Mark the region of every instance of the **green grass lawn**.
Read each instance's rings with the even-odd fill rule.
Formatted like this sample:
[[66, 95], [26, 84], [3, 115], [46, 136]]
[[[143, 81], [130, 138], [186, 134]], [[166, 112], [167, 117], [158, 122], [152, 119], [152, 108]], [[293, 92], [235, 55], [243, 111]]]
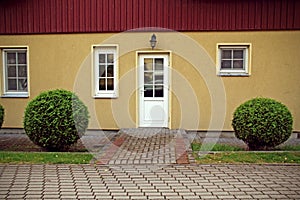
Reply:
[[216, 144], [208, 143], [201, 145], [203, 144], [197, 143], [192, 143], [191, 146], [193, 151], [241, 151], [245, 150], [239, 147], [232, 146], [224, 144]]
[[14, 152], [0, 151], [0, 163], [4, 163], [25, 164], [86, 164], [90, 163], [90, 162], [93, 157], [91, 154], [85, 153], [80, 153], [58, 152]]
[[240, 163], [254, 163], [258, 164], [271, 163], [296, 163], [300, 164], [300, 152], [245, 152], [239, 151], [241, 152], [217, 152], [206, 154], [199, 154], [195, 152], [194, 153], [197, 163], [202, 164], [206, 164], [227, 163], [237, 164]]
[[[208, 143], [204, 144], [198, 143], [192, 143], [191, 146], [193, 151], [244, 151], [246, 150], [240, 147], [224, 144], [218, 144]], [[288, 145], [284, 145], [286, 146], [282, 146], [276, 147], [272, 150], [277, 151], [300, 151], [300, 145], [294, 145], [296, 146]]]
[[275, 148], [274, 151], [266, 152], [268, 151], [260, 152], [254, 152], [246, 151], [242, 148], [228, 145], [224, 144], [210, 144], [192, 143], [192, 147], [193, 153], [198, 163], [208, 164], [223, 163], [259, 163], [257, 164], [266, 163], [300, 163], [300, 146], [284, 146]]

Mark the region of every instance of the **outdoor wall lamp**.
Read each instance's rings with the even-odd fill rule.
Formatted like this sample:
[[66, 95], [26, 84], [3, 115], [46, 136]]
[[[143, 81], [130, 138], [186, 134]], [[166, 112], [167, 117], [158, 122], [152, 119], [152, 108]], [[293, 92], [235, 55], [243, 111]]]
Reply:
[[154, 33], [151, 37], [150, 44], [152, 48], [152, 51], [155, 47], [157, 42], [156, 37], [156, 36]]

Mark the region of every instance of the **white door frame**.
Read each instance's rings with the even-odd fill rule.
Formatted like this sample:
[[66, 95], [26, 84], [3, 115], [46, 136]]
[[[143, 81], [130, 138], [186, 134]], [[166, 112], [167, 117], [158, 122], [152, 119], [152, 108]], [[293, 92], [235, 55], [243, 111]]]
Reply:
[[[138, 88], [137, 94], [138, 96], [138, 103], [137, 107], [138, 121], [138, 127], [165, 127], [169, 128], [169, 62], [170, 56], [169, 58], [169, 53], [163, 52], [164, 53], [152, 52], [143, 53], [139, 52], [141, 53], [137, 53], [137, 61], [138, 65], [137, 69], [138, 82], [137, 80]], [[148, 90], [145, 90], [144, 69], [144, 59], [147, 58], [158, 59], [163, 58], [163, 97], [155, 97], [156, 94], [154, 94], [154, 97], [145, 97], [145, 92]]]

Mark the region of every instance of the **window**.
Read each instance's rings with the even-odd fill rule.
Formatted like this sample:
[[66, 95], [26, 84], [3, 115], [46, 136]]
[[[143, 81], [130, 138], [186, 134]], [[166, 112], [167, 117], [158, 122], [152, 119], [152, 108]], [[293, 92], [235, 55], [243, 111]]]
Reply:
[[234, 45], [218, 44], [217, 70], [217, 74], [223, 76], [248, 76], [249, 74], [249, 62], [250, 46], [249, 44], [245, 45]]
[[94, 61], [95, 83], [95, 97], [102, 98], [114, 98], [118, 97], [117, 74], [118, 74], [117, 57], [117, 47], [115, 46], [96, 46], [93, 48], [94, 52]]
[[4, 90], [3, 91], [3, 96], [22, 97], [28, 97], [28, 61], [27, 48], [13, 48], [9, 49], [4, 48], [6, 49], [2, 49], [3, 67], [3, 81], [4, 79], [3, 86]]

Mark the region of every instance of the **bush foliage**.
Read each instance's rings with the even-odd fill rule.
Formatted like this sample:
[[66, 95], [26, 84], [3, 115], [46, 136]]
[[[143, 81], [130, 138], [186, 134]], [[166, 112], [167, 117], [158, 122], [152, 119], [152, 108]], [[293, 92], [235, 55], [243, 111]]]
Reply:
[[0, 103], [0, 130], [1, 128], [4, 120], [4, 116], [5, 112], [4, 114], [4, 109], [2, 105]]
[[24, 122], [24, 129], [29, 138], [36, 144], [50, 150], [64, 150], [68, 149], [70, 145], [74, 144], [86, 131], [88, 124], [89, 116], [87, 107], [84, 104], [74, 93], [64, 90], [53, 90], [49, 91], [43, 92], [31, 101], [28, 104], [25, 111]]
[[254, 150], [259, 150], [271, 148], [276, 146], [284, 142], [291, 136], [292, 130], [293, 119], [291, 114], [287, 107], [283, 104], [279, 102], [272, 99], [266, 98], [255, 98], [240, 105], [235, 111], [233, 115], [232, 125], [235, 132], [236, 137], [244, 141], [248, 145], [249, 149]]

